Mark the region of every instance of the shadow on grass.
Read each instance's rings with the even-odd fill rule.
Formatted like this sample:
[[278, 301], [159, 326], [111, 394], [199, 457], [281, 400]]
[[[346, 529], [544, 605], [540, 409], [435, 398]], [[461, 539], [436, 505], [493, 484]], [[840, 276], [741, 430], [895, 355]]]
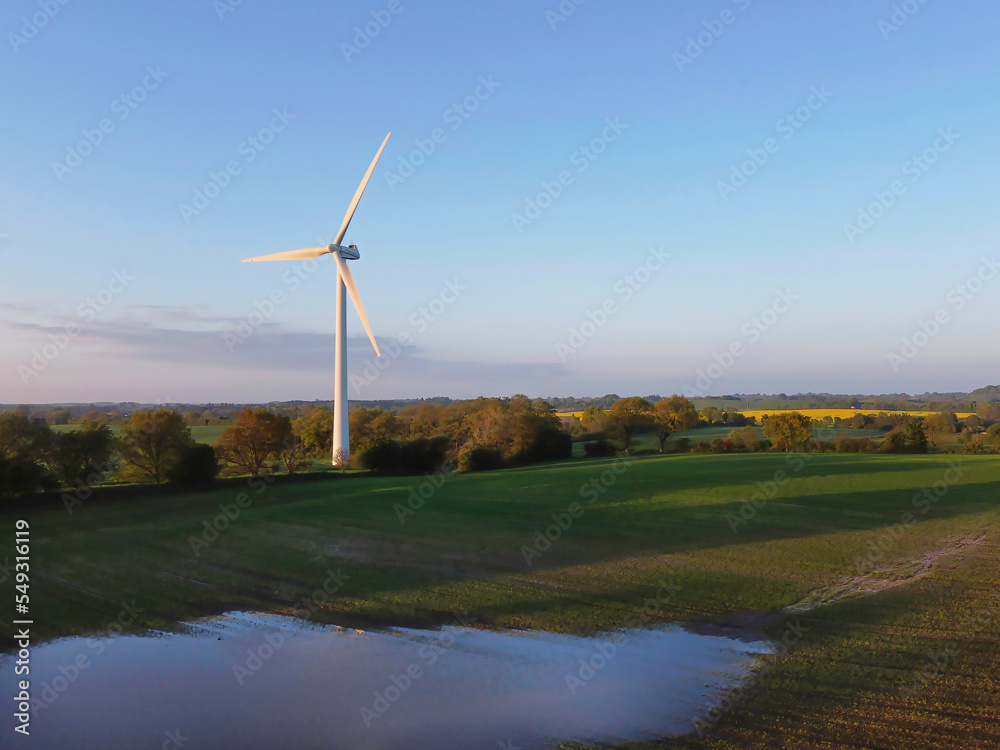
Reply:
[[[41, 578], [40, 620], [46, 636], [85, 631], [114, 619], [123, 601], [134, 599], [147, 611], [137, 623], [151, 626], [232, 609], [287, 609], [316, 591], [330, 566], [342, 566], [352, 581], [322, 613], [325, 622], [429, 625], [442, 614], [471, 604], [489, 624], [543, 619], [557, 630], [615, 620], [634, 592], [641, 599], [652, 580], [615, 580], [593, 597], [522, 585], [510, 577], [590, 563], [614, 562], [648, 554], [670, 554], [881, 528], [912, 508], [911, 498], [924, 484], [911, 481], [893, 489], [840, 492], [832, 483], [827, 494], [793, 494], [776, 496], [734, 535], [725, 517], [744, 508], [740, 501], [671, 502], [670, 492], [694, 489], [740, 488], [785, 465], [784, 455], [674, 456], [639, 459], [601, 501], [590, 507], [532, 567], [521, 566], [519, 548], [572, 502], [580, 502], [579, 486], [610, 467], [613, 461], [570, 462], [449, 478], [403, 526], [392, 509], [424, 480], [420, 478], [322, 477], [264, 483], [259, 495], [242, 479], [209, 491], [157, 490], [147, 496], [113, 492], [67, 515], [60, 501], [55, 508], [30, 507], [27, 512], [32, 525], [34, 566]], [[490, 539], [486, 576], [413, 573], [397, 561], [366, 560], [363, 564], [329, 551], [307, 552], [300, 542], [310, 534], [319, 538], [356, 535], [361, 531], [387, 546], [414, 545], [415, 562], [450, 557], [469, 540]], [[691, 582], [669, 611], [668, 618], [706, 617], [697, 611], [701, 585], [715, 598], [749, 608], [781, 604], [795, 591], [789, 583], [749, 569], [744, 575], [687, 571]], [[952, 457], [860, 457], [818, 456], [808, 465], [809, 479], [922, 472], [938, 477]], [[953, 488], [925, 517], [949, 520], [998, 506], [995, 480], [966, 482]], [[189, 540], [241, 492], [247, 492], [252, 502], [204, 555], [194, 555]], [[970, 461], [1000, 480], [1000, 462]]]

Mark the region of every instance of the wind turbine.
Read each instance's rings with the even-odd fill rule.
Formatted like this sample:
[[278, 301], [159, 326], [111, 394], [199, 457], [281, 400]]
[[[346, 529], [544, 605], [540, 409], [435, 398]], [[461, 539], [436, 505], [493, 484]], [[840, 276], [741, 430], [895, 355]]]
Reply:
[[330, 253], [337, 263], [337, 302], [335, 344], [335, 390], [332, 453], [332, 460], [334, 465], [346, 462], [350, 454], [349, 429], [347, 392], [348, 388], [347, 356], [346, 295], [350, 296], [377, 355], [381, 357], [379, 348], [370, 326], [353, 276], [345, 261], [359, 259], [360, 254], [356, 245], [342, 246], [341, 243], [377, 163], [392, 133], [386, 137], [363, 178], [345, 215], [339, 231], [333, 243], [326, 247], [310, 248], [279, 253], [247, 259], [241, 262], [251, 262], [310, 259]]

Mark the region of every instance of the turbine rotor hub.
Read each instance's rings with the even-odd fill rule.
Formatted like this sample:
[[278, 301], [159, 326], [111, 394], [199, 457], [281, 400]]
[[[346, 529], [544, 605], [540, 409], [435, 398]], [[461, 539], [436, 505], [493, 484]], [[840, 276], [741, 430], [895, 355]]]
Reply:
[[358, 260], [360, 257], [360, 253], [356, 245], [345, 246], [332, 244], [328, 246], [331, 253], [337, 253], [344, 261], [353, 260]]

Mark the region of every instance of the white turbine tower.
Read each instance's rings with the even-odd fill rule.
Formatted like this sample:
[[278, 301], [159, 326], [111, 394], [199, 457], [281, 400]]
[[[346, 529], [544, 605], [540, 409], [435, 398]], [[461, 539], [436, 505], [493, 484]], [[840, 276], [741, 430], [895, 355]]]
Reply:
[[353, 276], [345, 261], [358, 259], [360, 255], [355, 245], [342, 246], [341, 243], [377, 163], [390, 137], [390, 133], [383, 142], [360, 184], [346, 213], [339, 231], [333, 243], [326, 247], [310, 248], [251, 258], [242, 262], [249, 262], [310, 259], [329, 253], [333, 255], [337, 265], [337, 301], [335, 345], [335, 387], [332, 459], [335, 465], [346, 461], [350, 456], [349, 426], [347, 408], [348, 403], [347, 342], [346, 316], [347, 310], [345, 293], [350, 296], [377, 355], [381, 356], [377, 343], [370, 326]]

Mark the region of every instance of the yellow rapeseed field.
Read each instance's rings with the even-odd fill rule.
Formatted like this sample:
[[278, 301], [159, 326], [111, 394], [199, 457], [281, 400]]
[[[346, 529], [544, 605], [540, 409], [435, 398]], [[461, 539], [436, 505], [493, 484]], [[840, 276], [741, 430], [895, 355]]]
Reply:
[[[828, 408], [820, 408], [816, 409], [796, 409], [792, 410], [786, 409], [754, 410], [742, 411], [741, 413], [748, 417], [755, 417], [759, 420], [766, 415], [778, 413], [782, 411], [797, 411], [813, 419], [821, 419], [827, 416], [834, 418], [848, 419], [857, 414], [876, 415], [880, 413], [895, 414], [903, 414], [921, 417], [934, 413], [930, 411], [904, 411], [869, 409]], [[971, 411], [970, 412], [956, 413], [957, 417], [961, 419], [972, 415]]]
[[[929, 411], [899, 411], [893, 410], [834, 408], [820, 408], [816, 409], [778, 409], [748, 410], [739, 412], [748, 417], [754, 417], [760, 420], [763, 416], [778, 413], [782, 411], [797, 411], [814, 419], [821, 419], [827, 416], [834, 418], [848, 419], [857, 414], [876, 415], [880, 413], [895, 414], [904, 414], [912, 416], [926, 416], [935, 412]], [[581, 417], [584, 411], [572, 411], [568, 412], [558, 412], [557, 417]], [[955, 415], [960, 419], [972, 416], [973, 412], [959, 412]]]

